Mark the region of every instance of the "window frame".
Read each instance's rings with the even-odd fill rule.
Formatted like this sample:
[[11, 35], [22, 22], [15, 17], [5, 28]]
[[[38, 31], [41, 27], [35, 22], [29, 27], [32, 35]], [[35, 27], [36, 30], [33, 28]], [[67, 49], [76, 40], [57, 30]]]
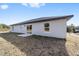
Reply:
[[[49, 32], [50, 30], [50, 23], [44, 23], [44, 30], [45, 32]], [[47, 24], [48, 24], [48, 25], [47, 26]], [[47, 29], [49, 30], [46, 30]]]
[[32, 34], [32, 25], [27, 25], [27, 32], [28, 34]]

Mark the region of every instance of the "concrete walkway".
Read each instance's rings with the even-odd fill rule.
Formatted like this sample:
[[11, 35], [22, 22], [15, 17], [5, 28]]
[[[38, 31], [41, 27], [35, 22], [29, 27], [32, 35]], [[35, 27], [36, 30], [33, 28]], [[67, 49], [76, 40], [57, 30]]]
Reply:
[[25, 37], [33, 35], [31, 34], [19, 34], [21, 35], [17, 35], [20, 36]]

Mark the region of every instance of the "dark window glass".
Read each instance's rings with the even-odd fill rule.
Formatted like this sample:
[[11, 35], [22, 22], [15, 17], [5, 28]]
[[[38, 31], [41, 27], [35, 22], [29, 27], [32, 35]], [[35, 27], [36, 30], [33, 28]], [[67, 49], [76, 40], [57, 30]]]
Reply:
[[32, 31], [32, 25], [27, 25], [27, 31]]
[[44, 25], [44, 29], [45, 31], [49, 31], [49, 25], [50, 27], [49, 23], [45, 23]]
[[45, 31], [49, 31], [49, 28], [45, 28]]
[[49, 23], [45, 23], [44, 25], [45, 27], [49, 27]]

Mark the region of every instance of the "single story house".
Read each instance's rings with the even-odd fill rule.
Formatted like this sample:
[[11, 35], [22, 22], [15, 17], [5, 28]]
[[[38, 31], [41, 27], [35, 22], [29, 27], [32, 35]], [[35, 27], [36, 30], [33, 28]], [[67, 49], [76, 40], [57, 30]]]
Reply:
[[64, 16], [50, 17], [42, 17], [34, 19], [33, 19], [19, 23], [10, 25], [11, 29], [11, 33], [12, 32], [25, 33], [26, 36], [33, 35], [33, 34], [36, 35], [46, 36], [51, 37], [62, 38], [66, 38], [66, 23], [69, 19], [73, 17], [73, 15], [66, 15], [68, 16]]
[[78, 33], [79, 33], [79, 26], [76, 26], [75, 28], [75, 32]]

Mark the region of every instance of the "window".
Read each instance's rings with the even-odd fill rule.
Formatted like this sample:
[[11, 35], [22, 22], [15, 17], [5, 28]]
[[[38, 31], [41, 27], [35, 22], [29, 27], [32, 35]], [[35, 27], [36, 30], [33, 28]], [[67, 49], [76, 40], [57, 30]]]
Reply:
[[31, 35], [32, 31], [32, 25], [27, 25], [27, 33], [30, 33]]
[[27, 31], [31, 31], [32, 29], [32, 25], [28, 25], [27, 27]]
[[44, 26], [44, 31], [47, 31], [48, 33], [49, 29], [49, 25], [50, 27], [49, 23], [45, 23]]
[[14, 30], [14, 26], [12, 26], [12, 30]]

